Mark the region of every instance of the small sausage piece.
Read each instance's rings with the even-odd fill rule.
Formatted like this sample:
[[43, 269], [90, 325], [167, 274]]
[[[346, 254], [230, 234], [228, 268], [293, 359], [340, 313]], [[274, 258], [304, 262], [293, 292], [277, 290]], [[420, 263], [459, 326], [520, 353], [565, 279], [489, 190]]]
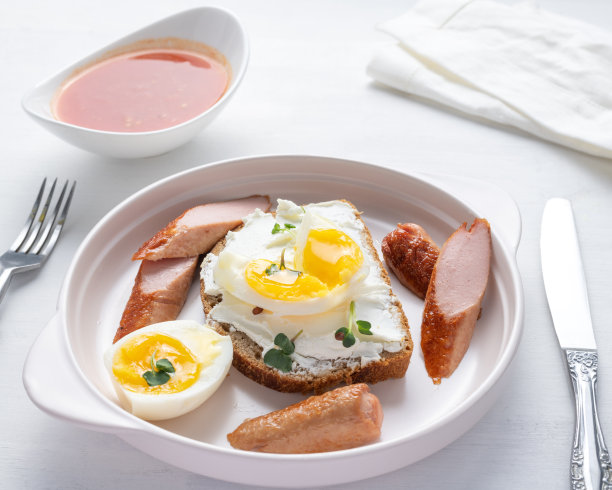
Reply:
[[182, 258], [171, 258], [154, 261], [143, 260], [135, 280], [131, 295], [126, 305], [116, 334], [113, 343], [117, 342], [122, 337], [145, 326], [164, 321], [173, 320], [177, 318], [186, 299], [198, 260], [198, 256]]
[[381, 405], [377, 397], [369, 392], [369, 387], [363, 383], [343, 387], [312, 397], [283, 409], [252, 419], [247, 419], [234, 431], [226, 436], [233, 448], [270, 453], [310, 453], [334, 451], [361, 446], [373, 442], [380, 437], [383, 414]]
[[138, 251], [133, 255], [132, 260], [158, 260], [164, 258], [171, 258], [196, 256], [207, 252], [230, 230], [241, 224], [243, 218], [258, 208], [265, 212], [269, 210], [270, 206], [269, 196], [253, 196], [245, 198], [229, 201], [204, 204], [189, 209], [171, 222], [142, 245]]
[[421, 298], [425, 298], [431, 275], [440, 251], [438, 247], [425, 230], [421, 226], [412, 223], [398, 224], [397, 228], [383, 238], [381, 249], [386, 263], [401, 283]]
[[439, 384], [442, 377], [449, 377], [455, 370], [462, 359], [469, 346], [477, 319], [480, 315], [481, 304], [489, 277], [491, 254], [491, 239], [489, 223], [483, 219], [476, 219], [468, 232], [465, 223], [449, 237], [442, 248], [434, 269], [426, 296], [421, 329], [421, 345], [428, 374], [433, 380], [435, 384]]

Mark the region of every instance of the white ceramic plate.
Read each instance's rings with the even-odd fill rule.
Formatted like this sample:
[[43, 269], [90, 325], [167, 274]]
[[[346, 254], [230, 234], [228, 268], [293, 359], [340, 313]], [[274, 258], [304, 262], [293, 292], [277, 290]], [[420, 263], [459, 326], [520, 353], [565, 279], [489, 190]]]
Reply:
[[[489, 409], [501, 387], [500, 383], [517, 349], [522, 327], [523, 301], [515, 254], [521, 227], [514, 203], [498, 190], [471, 181], [437, 177], [442, 187], [424, 179], [362, 163], [328, 158], [300, 156], [278, 156], [241, 159], [201, 167], [176, 175], [145, 188], [115, 208], [92, 230], [78, 251], [65, 279], [57, 314], [33, 346], [24, 369], [24, 382], [31, 399], [43, 410], [91, 429], [113, 432], [137, 448], [177, 466], [215, 478], [249, 484], [295, 486], [335, 484], [370, 477], [408, 465], [435, 452], [469, 429]], [[119, 407], [101, 358], [113, 337], [139, 265], [129, 258], [142, 242], [187, 208], [200, 203], [254, 194], [268, 194], [304, 203], [339, 198], [349, 198], [360, 210], [377, 243], [400, 222], [411, 221], [422, 224], [440, 245], [462, 223], [479, 215], [490, 219], [493, 235], [492, 273], [483, 305], [483, 313], [466, 356], [453, 376], [435, 387], [427, 375], [420, 350], [420, 322], [423, 303], [392, 278], [393, 288], [403, 304], [416, 348], [405, 378], [372, 385], [372, 390], [380, 399], [385, 413], [381, 441], [365, 447], [331, 453], [307, 455], [273, 455], [236, 451], [227, 444], [226, 435], [245, 419], [284, 407], [303, 398], [300, 394], [280, 394], [248, 380], [234, 369], [216, 394], [200, 408], [180, 418], [154, 424], [136, 418]], [[195, 283], [180, 318], [204, 319]], [[466, 190], [481, 203], [478, 212], [442, 189], [445, 185]], [[44, 375], [51, 358], [64, 375], [49, 379]], [[351, 465], [351, 472], [337, 470], [347, 462]]]

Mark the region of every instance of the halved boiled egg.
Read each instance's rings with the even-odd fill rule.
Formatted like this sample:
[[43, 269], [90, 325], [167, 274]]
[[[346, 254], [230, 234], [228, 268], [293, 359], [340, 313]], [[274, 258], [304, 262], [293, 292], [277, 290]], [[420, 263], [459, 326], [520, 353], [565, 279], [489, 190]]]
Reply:
[[177, 320], [150, 325], [127, 335], [111, 346], [105, 354], [105, 363], [122, 406], [138, 417], [149, 420], [160, 420], [180, 416], [198, 407], [215, 392], [225, 378], [232, 362], [233, 351], [230, 337], [219, 334], [207, 326], [188, 320]]
[[[369, 268], [364, 263], [364, 258], [360, 246], [346, 233], [327, 220], [307, 210], [301, 222], [291, 230], [291, 238], [280, 245], [269, 230], [264, 231], [269, 237], [267, 246], [248, 254], [240, 254], [228, 248], [222, 251], [214, 271], [215, 283], [240, 300], [282, 315], [295, 315], [316, 314], [331, 310], [341, 304], [346, 303], [361, 282], [367, 277]], [[250, 231], [246, 226], [242, 234], [248, 235]]]

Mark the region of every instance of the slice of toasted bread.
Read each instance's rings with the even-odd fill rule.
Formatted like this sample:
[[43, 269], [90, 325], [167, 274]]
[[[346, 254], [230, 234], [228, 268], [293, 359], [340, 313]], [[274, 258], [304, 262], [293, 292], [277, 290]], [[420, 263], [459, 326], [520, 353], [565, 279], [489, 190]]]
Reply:
[[[413, 348], [413, 343], [410, 335], [408, 322], [398, 299], [389, 288], [389, 310], [403, 334], [400, 351], [392, 352], [384, 350], [380, 353], [380, 358], [363, 364], [350, 358], [325, 359], [322, 363], [323, 367], [314, 371], [299, 365], [291, 372], [286, 373], [265, 364], [263, 360], [263, 349], [237, 326], [226, 323], [217, 322], [209, 316], [214, 306], [223, 300], [222, 295], [211, 295], [206, 293], [206, 285], [202, 273], [201, 284], [201, 296], [204, 308], [209, 324], [221, 334], [230, 335], [234, 348], [233, 364], [242, 374], [263, 385], [281, 392], [321, 393], [341, 383], [351, 384], [360, 382], [374, 383], [388, 379], [403, 377], [408, 367]], [[370, 254], [379, 266], [380, 276], [385, 283], [390, 286], [389, 277], [380, 260], [375, 248], [370, 234], [357, 209], [349, 201], [343, 201], [353, 207], [356, 218], [363, 223], [363, 242], [367, 245], [364, 254]], [[218, 255], [225, 248], [226, 242], [224, 237], [215, 246], [209, 254]], [[205, 259], [201, 267], [206, 268], [212, 262]]]

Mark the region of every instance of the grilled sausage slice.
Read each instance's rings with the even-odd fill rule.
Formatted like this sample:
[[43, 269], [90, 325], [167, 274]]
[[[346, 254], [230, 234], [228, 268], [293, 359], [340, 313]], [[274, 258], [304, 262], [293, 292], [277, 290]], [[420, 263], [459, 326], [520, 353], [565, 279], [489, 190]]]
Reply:
[[143, 260], [141, 264], [129, 299], [125, 308], [113, 342], [114, 343], [124, 336], [147, 325], [176, 319], [186, 299], [198, 260], [198, 256], [193, 257], [161, 259], [157, 261]]
[[491, 255], [491, 239], [489, 223], [483, 219], [476, 219], [468, 231], [465, 223], [449, 237], [443, 246], [434, 268], [425, 301], [421, 331], [421, 345], [428, 374], [436, 385], [440, 383], [442, 377], [449, 377], [455, 370], [469, 347], [476, 321], [480, 315], [481, 305], [489, 275]]
[[421, 226], [411, 223], [398, 224], [398, 227], [383, 238], [381, 248], [386, 264], [395, 275], [401, 283], [421, 298], [425, 298], [431, 275], [440, 251], [438, 247], [425, 230]]
[[233, 448], [270, 453], [311, 453], [332, 451], [352, 448], [373, 442], [380, 437], [383, 414], [381, 405], [377, 397], [369, 392], [369, 388], [364, 382], [339, 388], [321, 395], [313, 396], [303, 401], [277, 411], [252, 419], [247, 419], [234, 431], [226, 436]]
[[132, 260], [158, 260], [164, 258], [189, 257], [196, 256], [207, 252], [229, 231], [242, 223], [242, 218], [254, 211], [258, 208], [265, 212], [270, 209], [270, 197], [257, 195], [237, 200], [204, 204], [189, 209], [171, 222], [142, 245], [138, 251], [133, 255]]

